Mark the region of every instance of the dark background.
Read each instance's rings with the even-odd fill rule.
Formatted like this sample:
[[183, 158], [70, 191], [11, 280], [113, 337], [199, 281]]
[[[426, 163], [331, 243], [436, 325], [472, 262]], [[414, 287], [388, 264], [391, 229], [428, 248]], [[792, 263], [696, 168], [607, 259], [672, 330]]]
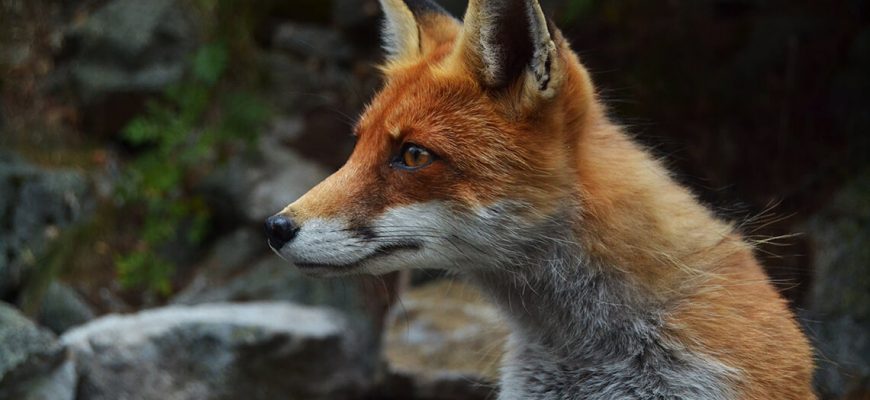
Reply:
[[[350, 307], [325, 295], [300, 298], [264, 284], [256, 273], [237, 288], [216, 294], [189, 289], [203, 273], [216, 288], [257, 269], [255, 261], [270, 257], [257, 234], [261, 218], [277, 210], [343, 162], [352, 147], [351, 124], [379, 84], [377, 71], [379, 11], [376, 0], [297, 1], [167, 0], [140, 3], [119, 0], [30, 1], [0, 0], [0, 251], [0, 298], [46, 325], [54, 324], [40, 312], [46, 293], [61, 285], [94, 315], [174, 304], [180, 294], [211, 300], [277, 299]], [[870, 398], [870, 390], [870, 38], [870, 4], [864, 1], [688, 0], [629, 1], [551, 0], [542, 2], [588, 68], [613, 118], [668, 163], [676, 177], [724, 217], [735, 220], [753, 242], [771, 277], [787, 297], [819, 349], [817, 386], [826, 398]], [[211, 258], [229, 236], [244, 234], [259, 246], [214, 277]], [[365, 309], [379, 325], [391, 297], [378, 287]], [[444, 0], [443, 4], [460, 17], [465, 2]], [[341, 294], [358, 285], [370, 291], [371, 282], [340, 284]], [[306, 287], [296, 276], [282, 278]]]

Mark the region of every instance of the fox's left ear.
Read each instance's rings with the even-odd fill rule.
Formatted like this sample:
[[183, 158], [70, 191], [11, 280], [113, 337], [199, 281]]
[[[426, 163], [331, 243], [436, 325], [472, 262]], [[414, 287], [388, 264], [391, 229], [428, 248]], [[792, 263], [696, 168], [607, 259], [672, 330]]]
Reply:
[[380, 0], [384, 14], [383, 39], [383, 45], [390, 62], [398, 62], [414, 60], [424, 55], [442, 43], [454, 40], [459, 31], [461, 24], [445, 10], [431, 0]]
[[538, 0], [470, 0], [464, 20], [463, 35], [456, 50], [456, 59], [477, 76], [484, 86], [491, 89], [511, 89], [522, 85], [521, 89], [526, 95], [552, 97], [561, 79], [562, 68], [552, 34], [559, 35], [557, 31], [548, 24]]

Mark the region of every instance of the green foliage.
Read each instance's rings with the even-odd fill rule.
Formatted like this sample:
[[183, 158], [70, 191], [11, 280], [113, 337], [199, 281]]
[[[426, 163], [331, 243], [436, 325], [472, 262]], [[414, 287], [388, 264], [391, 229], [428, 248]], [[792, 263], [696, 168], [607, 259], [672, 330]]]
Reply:
[[221, 76], [226, 68], [227, 60], [227, 50], [224, 45], [213, 44], [202, 47], [194, 58], [193, 65], [193, 76], [205, 84], [214, 85]]
[[147, 251], [138, 251], [117, 258], [116, 263], [121, 284], [127, 287], [143, 287], [161, 294], [167, 294], [171, 292], [171, 282], [170, 278], [174, 270], [174, 266], [154, 253]]
[[253, 93], [231, 89], [227, 79], [229, 48], [224, 42], [219, 41], [202, 46], [191, 59], [187, 80], [169, 88], [161, 99], [148, 104], [146, 112], [129, 123], [122, 133], [125, 141], [143, 150], [127, 167], [117, 193], [119, 201], [139, 218], [139, 240], [134, 249], [117, 257], [116, 264], [121, 283], [128, 287], [139, 287], [166, 295], [171, 291], [171, 278], [176, 266], [159, 254], [167, 244], [195, 245], [203, 240], [209, 225], [210, 211], [205, 202], [190, 187], [197, 174], [214, 167], [221, 162], [221, 149], [250, 143], [258, 129], [268, 116], [268, 108]]

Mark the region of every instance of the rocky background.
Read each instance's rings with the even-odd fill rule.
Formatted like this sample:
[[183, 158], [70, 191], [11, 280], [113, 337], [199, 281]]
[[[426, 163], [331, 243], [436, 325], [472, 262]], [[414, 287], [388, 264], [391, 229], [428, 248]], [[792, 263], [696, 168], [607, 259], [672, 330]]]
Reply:
[[[0, 0], [0, 399], [492, 399], [505, 329], [492, 308], [459, 279], [428, 272], [415, 275], [323, 281], [304, 278], [269, 252], [259, 228], [264, 217], [288, 203], [339, 166], [353, 148], [350, 132], [354, 119], [380, 83], [377, 72], [379, 11], [375, 0]], [[640, 1], [552, 0], [543, 2], [590, 69], [614, 117], [671, 164], [678, 177], [727, 218], [739, 220], [818, 349], [817, 388], [825, 399], [870, 399], [870, 73], [870, 3], [858, 0], [827, 2], [772, 0]], [[458, 16], [465, 7], [462, 0], [442, 1]]]

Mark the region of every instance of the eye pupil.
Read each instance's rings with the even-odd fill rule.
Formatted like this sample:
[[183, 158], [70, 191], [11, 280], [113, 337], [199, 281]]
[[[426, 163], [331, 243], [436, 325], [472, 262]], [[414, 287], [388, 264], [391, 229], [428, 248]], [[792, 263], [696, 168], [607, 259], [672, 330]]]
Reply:
[[413, 166], [416, 164], [417, 156], [418, 156], [415, 152], [413, 148], [409, 149], [405, 152], [404, 160], [407, 166]]
[[420, 147], [411, 145], [404, 149], [402, 156], [402, 162], [406, 167], [419, 168], [426, 166], [432, 161], [432, 154], [427, 150]]

